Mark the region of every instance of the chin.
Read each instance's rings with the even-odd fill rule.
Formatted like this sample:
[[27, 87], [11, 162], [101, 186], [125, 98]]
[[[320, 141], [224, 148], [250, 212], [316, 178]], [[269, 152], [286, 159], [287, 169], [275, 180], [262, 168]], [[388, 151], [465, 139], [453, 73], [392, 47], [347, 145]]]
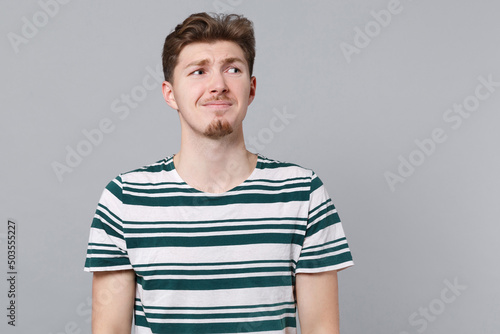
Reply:
[[204, 133], [204, 135], [210, 138], [216, 139], [224, 137], [232, 133], [233, 133], [233, 128], [230, 123], [226, 120], [224, 119], [214, 119], [207, 127]]

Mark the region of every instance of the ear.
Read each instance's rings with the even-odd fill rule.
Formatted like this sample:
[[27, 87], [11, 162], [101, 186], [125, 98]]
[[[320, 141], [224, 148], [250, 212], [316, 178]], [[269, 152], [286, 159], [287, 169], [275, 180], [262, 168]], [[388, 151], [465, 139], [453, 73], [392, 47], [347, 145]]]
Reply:
[[167, 81], [164, 81], [162, 85], [162, 92], [165, 100], [169, 106], [176, 110], [178, 110], [178, 106], [175, 100], [174, 92], [173, 91], [173, 87], [171, 83]]
[[250, 80], [250, 92], [249, 96], [248, 105], [250, 105], [254, 99], [255, 98], [256, 88], [256, 77], [254, 76], [252, 76]]

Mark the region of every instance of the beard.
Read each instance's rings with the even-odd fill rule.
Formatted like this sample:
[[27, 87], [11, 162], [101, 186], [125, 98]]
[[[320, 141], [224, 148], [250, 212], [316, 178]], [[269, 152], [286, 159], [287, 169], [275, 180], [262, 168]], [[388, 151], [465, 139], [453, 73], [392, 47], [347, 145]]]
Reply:
[[232, 127], [227, 120], [214, 119], [207, 127], [205, 130], [204, 135], [210, 138], [215, 139], [221, 138], [232, 133], [233, 132], [233, 128]]

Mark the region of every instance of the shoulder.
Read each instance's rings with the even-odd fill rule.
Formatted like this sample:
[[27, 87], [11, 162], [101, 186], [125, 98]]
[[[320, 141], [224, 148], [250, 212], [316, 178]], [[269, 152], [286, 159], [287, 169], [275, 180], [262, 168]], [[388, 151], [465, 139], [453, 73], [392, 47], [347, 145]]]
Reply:
[[121, 174], [121, 175], [126, 176], [127, 176], [144, 173], [160, 173], [165, 171], [169, 171], [173, 169], [173, 155], [160, 160], [155, 162], [135, 169]]
[[271, 175], [282, 178], [302, 178], [307, 179], [311, 181], [318, 178], [313, 170], [309, 168], [304, 167], [295, 163], [287, 162], [271, 159], [260, 154], [259, 155], [257, 168], [263, 173]]
[[168, 179], [173, 177], [172, 173], [170, 173], [174, 170], [173, 161], [173, 155], [160, 160], [150, 164], [142, 166], [138, 168], [119, 174], [112, 182], [122, 185], [126, 183], [153, 183], [164, 182], [168, 181]]

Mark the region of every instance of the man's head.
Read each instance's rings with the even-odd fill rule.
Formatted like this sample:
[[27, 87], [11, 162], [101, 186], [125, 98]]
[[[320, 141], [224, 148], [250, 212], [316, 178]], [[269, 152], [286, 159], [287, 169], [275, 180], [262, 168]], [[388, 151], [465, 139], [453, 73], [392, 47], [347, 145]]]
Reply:
[[201, 135], [214, 139], [222, 138], [234, 133], [231, 138], [242, 138], [242, 122], [245, 117], [248, 107], [255, 97], [256, 79], [251, 75], [255, 53], [255, 43], [252, 24], [249, 20], [237, 15], [220, 15], [212, 17], [205, 13], [191, 15], [166, 38], [163, 56], [164, 71], [166, 80], [163, 84], [162, 91], [166, 102], [179, 113], [183, 136], [196, 136]]
[[212, 43], [218, 41], [228, 41], [233, 42], [239, 46], [243, 51], [250, 72], [250, 76], [252, 76], [255, 53], [255, 40], [252, 22], [242, 16], [234, 14], [225, 15], [223, 14], [215, 14], [211, 16], [206, 13], [197, 13], [190, 16], [181, 24], [177, 25], [173, 32], [168, 35], [165, 41], [162, 56], [163, 70], [166, 81], [173, 83], [173, 73], [178, 61], [178, 57], [183, 48], [190, 44], [198, 42]]

